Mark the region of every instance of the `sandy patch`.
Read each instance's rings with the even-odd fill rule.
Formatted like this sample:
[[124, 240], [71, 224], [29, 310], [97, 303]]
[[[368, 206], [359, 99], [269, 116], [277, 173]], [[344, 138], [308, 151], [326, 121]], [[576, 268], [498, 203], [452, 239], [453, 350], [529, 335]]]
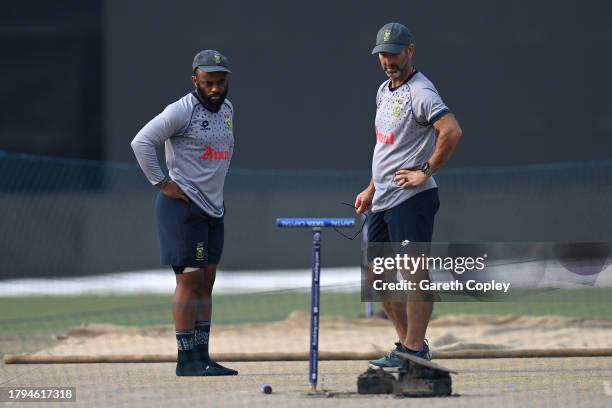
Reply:
[[[447, 315], [432, 319], [427, 336], [433, 351], [451, 351], [473, 349], [499, 350], [509, 349], [612, 348], [612, 320], [591, 320], [554, 316], [533, 317], [526, 316]], [[139, 328], [99, 324], [85, 324], [67, 332], [58, 346], [35, 353], [41, 355], [164, 354], [176, 352], [174, 329], [170, 326]], [[310, 317], [306, 312], [294, 311], [286, 320], [267, 323], [254, 323], [234, 325], [213, 325], [211, 336], [211, 353], [307, 352], [309, 348], [309, 331]], [[325, 316], [320, 321], [320, 352], [387, 352], [398, 338], [389, 321], [382, 319], [355, 319]]]

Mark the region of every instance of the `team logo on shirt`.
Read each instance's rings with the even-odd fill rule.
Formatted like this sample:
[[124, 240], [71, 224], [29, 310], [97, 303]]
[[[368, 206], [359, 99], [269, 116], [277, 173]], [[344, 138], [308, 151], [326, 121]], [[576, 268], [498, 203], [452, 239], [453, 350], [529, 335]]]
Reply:
[[231, 116], [229, 114], [225, 114], [225, 121], [227, 129], [231, 130], [232, 129], [232, 125]]
[[385, 30], [384, 33], [383, 37], [383, 41], [387, 42], [388, 41], [389, 41], [391, 35], [391, 31], [389, 30]]
[[203, 154], [201, 155], [200, 160], [207, 161], [205, 160], [224, 161], [229, 159], [229, 151], [225, 150], [214, 150], [211, 145], [208, 145], [205, 150]]
[[395, 103], [393, 109], [393, 115], [400, 118], [403, 105], [403, 101], [402, 99], [398, 99]]
[[204, 130], [208, 130], [209, 128], [209, 121], [205, 120], [201, 123], [201, 129]]

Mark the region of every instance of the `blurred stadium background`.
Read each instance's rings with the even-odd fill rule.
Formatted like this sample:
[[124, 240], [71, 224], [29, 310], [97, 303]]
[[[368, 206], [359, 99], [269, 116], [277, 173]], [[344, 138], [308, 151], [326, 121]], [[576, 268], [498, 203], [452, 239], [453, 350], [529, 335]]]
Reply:
[[[603, 1], [439, 2], [434, 11], [428, 2], [385, 1], [362, 3], [312, 1], [301, 3], [275, 1], [234, 3], [94, 0], [86, 2], [64, 0], [57, 2], [4, 2], [0, 7], [0, 41], [3, 51], [0, 129], [0, 354], [36, 351], [58, 344], [65, 331], [85, 323], [108, 323], [129, 326], [169, 325], [173, 274], [160, 268], [153, 208], [155, 193], [137, 166], [129, 144], [136, 132], [165, 106], [190, 91], [190, 61], [200, 49], [215, 48], [228, 55], [233, 73], [229, 97], [236, 107], [236, 149], [226, 187], [226, 243], [215, 303], [214, 322], [232, 324], [284, 320], [295, 310], [309, 310], [310, 235], [305, 231], [277, 231], [275, 217], [352, 217], [346, 205], [369, 182], [375, 90], [385, 78], [370, 51], [377, 28], [391, 19], [406, 23], [417, 36], [416, 66], [431, 78], [463, 127], [464, 137], [449, 164], [437, 176], [442, 201], [433, 239], [446, 242], [523, 241], [612, 241], [612, 104], [609, 98], [612, 57], [602, 51], [612, 46], [612, 29], [607, 21], [612, 5]], [[364, 312], [359, 296], [360, 244], [325, 230], [323, 237], [322, 313], [353, 318]], [[571, 299], [529, 306], [513, 303], [457, 303], [436, 305], [436, 313], [558, 315], [595, 319], [612, 319], [612, 304], [604, 298], [589, 302], [588, 292]]]

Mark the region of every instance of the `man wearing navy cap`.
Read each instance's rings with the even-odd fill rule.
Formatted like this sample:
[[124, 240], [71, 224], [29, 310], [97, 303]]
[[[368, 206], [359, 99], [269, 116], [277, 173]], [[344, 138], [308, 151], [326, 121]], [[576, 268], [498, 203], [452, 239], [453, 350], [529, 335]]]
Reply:
[[[236, 375], [237, 371], [222, 366], [211, 359], [208, 350], [211, 320], [211, 295], [217, 267], [222, 255], [224, 236], [224, 213], [223, 188], [234, 147], [233, 124], [233, 106], [227, 98], [229, 69], [227, 58], [215, 50], [203, 50], [195, 56], [192, 66], [194, 90], [169, 106], [141, 129], [131, 144], [138, 162], [150, 183], [159, 189], [156, 204], [156, 211], [162, 263], [171, 266], [175, 273], [176, 285], [173, 301], [173, 316], [175, 324], [178, 353], [176, 376], [211, 376]], [[156, 147], [164, 145], [169, 177], [164, 175], [157, 158]]]
[[[437, 186], [433, 176], [447, 161], [461, 136], [462, 132], [458, 122], [442, 100], [432, 82], [414, 66], [413, 59], [416, 48], [412, 34], [406, 26], [398, 23], [387, 23], [379, 30], [372, 54], [376, 54], [388, 79], [379, 86], [376, 98], [375, 136], [376, 140], [372, 163], [372, 178], [369, 186], [356, 197], [355, 206], [359, 213], [369, 210], [373, 212], [368, 218], [368, 242], [428, 243], [432, 240], [434, 221], [439, 205]], [[429, 359], [431, 355], [425, 339], [426, 330], [433, 310], [433, 302], [421, 300], [404, 302], [382, 301], [385, 312], [395, 327], [399, 340], [396, 344], [396, 350]], [[384, 367], [401, 366], [401, 360], [392, 354], [370, 362], [373, 366]]]

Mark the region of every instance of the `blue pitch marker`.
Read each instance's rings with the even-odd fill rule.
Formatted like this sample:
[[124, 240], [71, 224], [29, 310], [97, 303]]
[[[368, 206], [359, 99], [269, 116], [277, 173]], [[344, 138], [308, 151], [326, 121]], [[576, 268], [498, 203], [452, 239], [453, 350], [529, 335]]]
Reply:
[[319, 228], [328, 227], [334, 227], [338, 228], [343, 227], [353, 227], [356, 221], [352, 218], [277, 218], [276, 222], [278, 227], [283, 228], [288, 228], [321, 227]]
[[321, 257], [321, 240], [322, 228], [330, 228], [353, 227], [355, 224], [355, 220], [351, 218], [278, 218], [276, 221], [278, 228], [312, 228], [313, 237], [312, 248], [312, 268], [311, 301], [310, 348], [309, 361], [309, 380], [312, 390], [316, 391], [318, 376], [318, 349], [319, 327], [320, 299], [320, 279]]

